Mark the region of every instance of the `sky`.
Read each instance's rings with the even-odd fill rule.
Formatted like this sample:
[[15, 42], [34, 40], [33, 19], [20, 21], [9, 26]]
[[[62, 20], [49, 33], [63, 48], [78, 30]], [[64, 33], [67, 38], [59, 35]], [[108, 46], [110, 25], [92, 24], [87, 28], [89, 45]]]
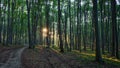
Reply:
[[[120, 0], [116, 0], [118, 6], [119, 4], [120, 6]], [[74, 2], [76, 0], [71, 0], [71, 2]], [[85, 0], [83, 0], [83, 1], [84, 1]]]
[[116, 0], [118, 6], [119, 4], [120, 6], [120, 0]]

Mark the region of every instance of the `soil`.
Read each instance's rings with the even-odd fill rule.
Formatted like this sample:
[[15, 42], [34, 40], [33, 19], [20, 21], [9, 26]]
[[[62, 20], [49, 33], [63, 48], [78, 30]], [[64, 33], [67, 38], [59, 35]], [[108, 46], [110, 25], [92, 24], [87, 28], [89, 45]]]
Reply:
[[84, 63], [82, 62], [86, 62], [85, 61], [81, 59], [80, 61], [80, 59], [78, 60], [75, 59], [77, 55], [73, 54], [66, 53], [68, 54], [63, 53], [59, 53], [59, 52], [49, 48], [45, 48], [40, 46], [34, 49], [29, 49], [25, 47], [1, 47], [0, 45], [0, 68], [120, 68], [120, 67], [115, 66], [106, 64], [105, 63], [101, 65], [99, 65], [99, 64], [95, 62], [90, 62]]
[[[51, 49], [45, 48], [40, 47], [40, 48], [35, 50], [29, 49], [27, 49], [23, 52], [22, 57], [22, 64], [24, 68], [80, 68], [84, 66], [78, 62], [77, 62], [73, 59], [71, 58], [73, 57], [63, 55], [59, 53], [58, 53]], [[87, 68], [85, 65], [84, 68]]]
[[22, 57], [22, 64], [23, 68], [118, 68], [120, 67], [110, 65], [104, 64], [99, 65], [97, 62], [93, 62], [83, 63], [81, 63], [85, 61], [81, 60], [77, 60], [76, 59], [75, 60], [76, 56], [72, 54], [62, 54], [54, 50], [48, 48], [40, 47], [33, 50], [34, 49], [27, 49], [23, 52]]
[[22, 52], [25, 48], [26, 47], [22, 48], [18, 48], [14, 47], [15, 48], [11, 47], [13, 48], [9, 47], [1, 47], [0, 50], [0, 68], [22, 68], [21, 61], [21, 56]]
[[[50, 49], [46, 48], [41, 48], [43, 47], [39, 48], [39, 50], [26, 49], [22, 55], [24, 55], [22, 57], [22, 61], [24, 68], [73, 68], [73, 67], [71, 64], [70, 66], [68, 62], [65, 61], [68, 61], [64, 58], [63, 58], [55, 52]], [[74, 68], [76, 68], [75, 66]]]

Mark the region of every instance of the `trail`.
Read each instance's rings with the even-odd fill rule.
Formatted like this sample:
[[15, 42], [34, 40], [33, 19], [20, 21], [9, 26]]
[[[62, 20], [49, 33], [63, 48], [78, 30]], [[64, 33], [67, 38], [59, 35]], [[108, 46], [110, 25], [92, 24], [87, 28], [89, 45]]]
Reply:
[[2, 64], [0, 68], [22, 68], [21, 61], [21, 55], [24, 50], [26, 47], [24, 47], [22, 48], [16, 49], [12, 51], [11, 52], [9, 57], [6, 63]]

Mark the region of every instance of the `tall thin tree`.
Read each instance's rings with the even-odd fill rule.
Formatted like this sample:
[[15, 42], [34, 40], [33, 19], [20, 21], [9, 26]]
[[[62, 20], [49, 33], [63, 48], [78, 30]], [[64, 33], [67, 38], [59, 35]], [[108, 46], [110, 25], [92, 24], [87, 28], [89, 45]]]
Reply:
[[60, 52], [64, 52], [63, 45], [62, 37], [61, 28], [61, 15], [60, 4], [60, 0], [58, 0], [58, 31], [59, 35], [60, 47]]
[[31, 40], [32, 42], [31, 38], [31, 34], [30, 23], [30, 1], [26, 0], [27, 10], [27, 15], [28, 27], [28, 36], [29, 44], [29, 48], [33, 48], [32, 45]]
[[100, 37], [99, 32], [98, 19], [98, 11], [97, 4], [97, 0], [93, 0], [93, 19], [94, 17], [93, 22], [95, 24], [95, 28], [96, 42], [96, 60], [97, 62], [101, 62], [102, 60], [101, 54], [101, 50], [100, 47], [101, 49], [100, 44]]
[[112, 18], [112, 56], [117, 56], [115, 57], [119, 58], [118, 49], [118, 35], [117, 28], [116, 15], [116, 0], [111, 0], [111, 4]]

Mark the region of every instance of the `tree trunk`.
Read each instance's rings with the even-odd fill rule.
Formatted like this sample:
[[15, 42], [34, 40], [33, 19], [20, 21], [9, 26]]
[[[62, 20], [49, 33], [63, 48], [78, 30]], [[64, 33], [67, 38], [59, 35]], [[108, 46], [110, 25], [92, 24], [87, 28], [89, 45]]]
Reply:
[[27, 10], [27, 14], [28, 26], [28, 36], [29, 44], [29, 48], [33, 48], [32, 42], [31, 35], [30, 22], [30, 5], [28, 1], [29, 0], [26, 0]]
[[61, 15], [60, 4], [60, 0], [58, 0], [58, 31], [59, 35], [60, 47], [60, 52], [64, 52], [63, 45], [62, 37], [61, 28]]
[[101, 54], [101, 50], [100, 47], [101, 49], [100, 44], [100, 37], [99, 32], [98, 19], [98, 13], [97, 4], [97, 0], [93, 0], [93, 16], [94, 20], [93, 21], [95, 25], [95, 29], [96, 43], [96, 60], [97, 62], [101, 62], [102, 60]]
[[[2, 30], [2, 7], [0, 5], [0, 44], [2, 42], [2, 38], [1, 34]], [[0, 0], [0, 4], [1, 4], [1, 0]]]
[[116, 56], [116, 58], [119, 58], [118, 49], [118, 37], [117, 28], [116, 15], [116, 0], [111, 0], [111, 4], [112, 18], [112, 32], [113, 30], [112, 35], [112, 56]]
[[10, 42], [10, 29], [11, 31], [10, 26], [10, 0], [8, 0], [8, 12], [7, 25], [7, 40], [6, 44], [8, 45]]

